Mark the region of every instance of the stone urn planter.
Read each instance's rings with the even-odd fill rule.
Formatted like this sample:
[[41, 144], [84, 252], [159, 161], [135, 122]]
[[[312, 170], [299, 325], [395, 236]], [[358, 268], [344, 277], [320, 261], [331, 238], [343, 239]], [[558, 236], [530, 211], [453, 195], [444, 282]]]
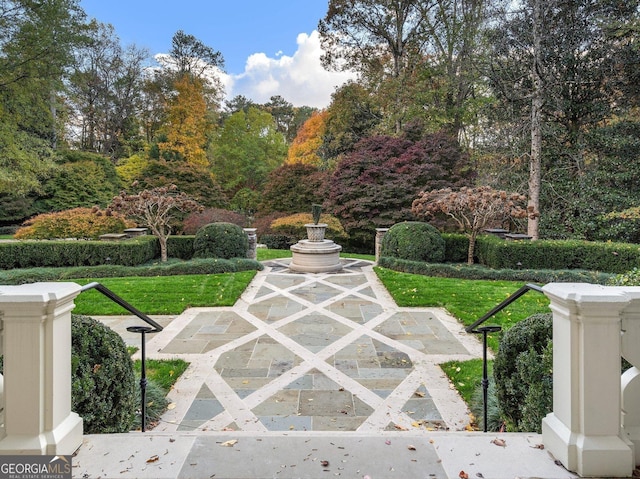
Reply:
[[325, 232], [328, 224], [322, 223], [304, 224], [307, 232], [307, 240], [314, 242], [319, 241], [323, 241], [325, 236]]

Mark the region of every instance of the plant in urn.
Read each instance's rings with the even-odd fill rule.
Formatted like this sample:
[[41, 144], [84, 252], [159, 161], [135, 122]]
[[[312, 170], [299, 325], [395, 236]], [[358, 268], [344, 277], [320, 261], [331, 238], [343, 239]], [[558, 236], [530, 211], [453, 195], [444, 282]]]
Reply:
[[307, 236], [309, 240], [315, 242], [324, 240], [325, 231], [328, 225], [324, 223], [319, 223], [322, 211], [322, 206], [318, 204], [312, 204], [312, 216], [314, 223], [312, 224], [306, 224], [305, 226], [307, 230]]

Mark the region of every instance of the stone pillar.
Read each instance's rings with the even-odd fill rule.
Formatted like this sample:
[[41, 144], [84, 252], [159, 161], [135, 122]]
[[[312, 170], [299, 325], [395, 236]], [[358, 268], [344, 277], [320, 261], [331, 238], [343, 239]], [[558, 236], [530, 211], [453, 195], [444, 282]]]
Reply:
[[622, 434], [620, 415], [621, 394], [620, 389], [620, 314], [630, 300], [622, 288], [588, 284], [550, 283], [542, 289], [550, 299], [553, 316], [553, 412], [543, 419], [542, 431], [545, 448], [568, 469], [584, 477], [631, 477], [635, 465], [633, 446]]
[[257, 241], [256, 228], [243, 228], [248, 237], [248, 241], [247, 258], [257, 260]]
[[75, 413], [71, 412], [71, 311], [74, 306], [73, 299], [80, 293], [81, 287], [74, 283], [37, 283], [18, 286], [0, 286], [0, 312], [3, 322], [4, 376], [4, 427], [0, 428], [0, 454], [71, 455], [82, 443], [82, 419]]
[[375, 247], [375, 257], [376, 263], [379, 261], [383, 239], [385, 235], [389, 230], [389, 228], [376, 228]]

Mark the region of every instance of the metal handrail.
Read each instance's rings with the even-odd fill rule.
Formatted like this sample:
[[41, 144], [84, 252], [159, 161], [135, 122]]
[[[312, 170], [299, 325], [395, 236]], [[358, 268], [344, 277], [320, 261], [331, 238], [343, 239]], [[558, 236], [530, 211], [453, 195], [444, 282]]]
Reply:
[[100, 283], [93, 282], [81, 287], [81, 292], [83, 292], [91, 289], [95, 289], [125, 309], [144, 321], [151, 326], [153, 329], [147, 332], [153, 333], [163, 331], [162, 326], [117, 295]]
[[481, 330], [476, 330], [476, 328], [509, 305], [529, 291], [532, 290], [543, 293], [542, 287], [531, 283], [527, 283], [515, 292], [472, 324], [464, 329], [469, 333], [481, 333]]
[[148, 333], [154, 333], [162, 331], [163, 327], [148, 316], [143, 313], [100, 283], [93, 282], [81, 287], [81, 293], [91, 289], [95, 289], [125, 309], [144, 321], [151, 326], [135, 326], [127, 327], [128, 332], [136, 333], [141, 335], [141, 376], [140, 380], [141, 400], [141, 431], [145, 433], [146, 427], [146, 389], [147, 385], [146, 372], [146, 342], [145, 335]]
[[481, 382], [483, 391], [483, 402], [484, 424], [483, 432], [487, 433], [488, 425], [488, 388], [489, 386], [487, 360], [487, 337], [489, 333], [493, 333], [501, 331], [502, 327], [494, 325], [481, 326], [483, 323], [518, 299], [526, 293], [531, 290], [544, 293], [542, 287], [531, 283], [527, 283], [503, 301], [489, 311], [479, 319], [465, 329], [467, 333], [482, 334], [483, 338], [483, 377]]

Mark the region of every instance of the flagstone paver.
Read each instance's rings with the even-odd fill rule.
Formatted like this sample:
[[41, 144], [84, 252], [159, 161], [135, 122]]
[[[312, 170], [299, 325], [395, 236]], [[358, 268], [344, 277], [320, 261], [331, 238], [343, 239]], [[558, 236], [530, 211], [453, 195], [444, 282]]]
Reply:
[[163, 415], [157, 431], [230, 430], [256, 431], [353, 431], [370, 432], [390, 430], [443, 429], [461, 431], [469, 421], [466, 407], [437, 364], [449, 360], [465, 360], [482, 355], [477, 338], [466, 335], [461, 325], [441, 310], [432, 308], [399, 308], [377, 279], [370, 262], [358, 260], [343, 260], [344, 269], [338, 273], [310, 274], [290, 272], [287, 260], [268, 261], [234, 307], [197, 309], [187, 311], [149, 341], [147, 349], [150, 358], [182, 357], [191, 363], [169, 396], [174, 406]]

